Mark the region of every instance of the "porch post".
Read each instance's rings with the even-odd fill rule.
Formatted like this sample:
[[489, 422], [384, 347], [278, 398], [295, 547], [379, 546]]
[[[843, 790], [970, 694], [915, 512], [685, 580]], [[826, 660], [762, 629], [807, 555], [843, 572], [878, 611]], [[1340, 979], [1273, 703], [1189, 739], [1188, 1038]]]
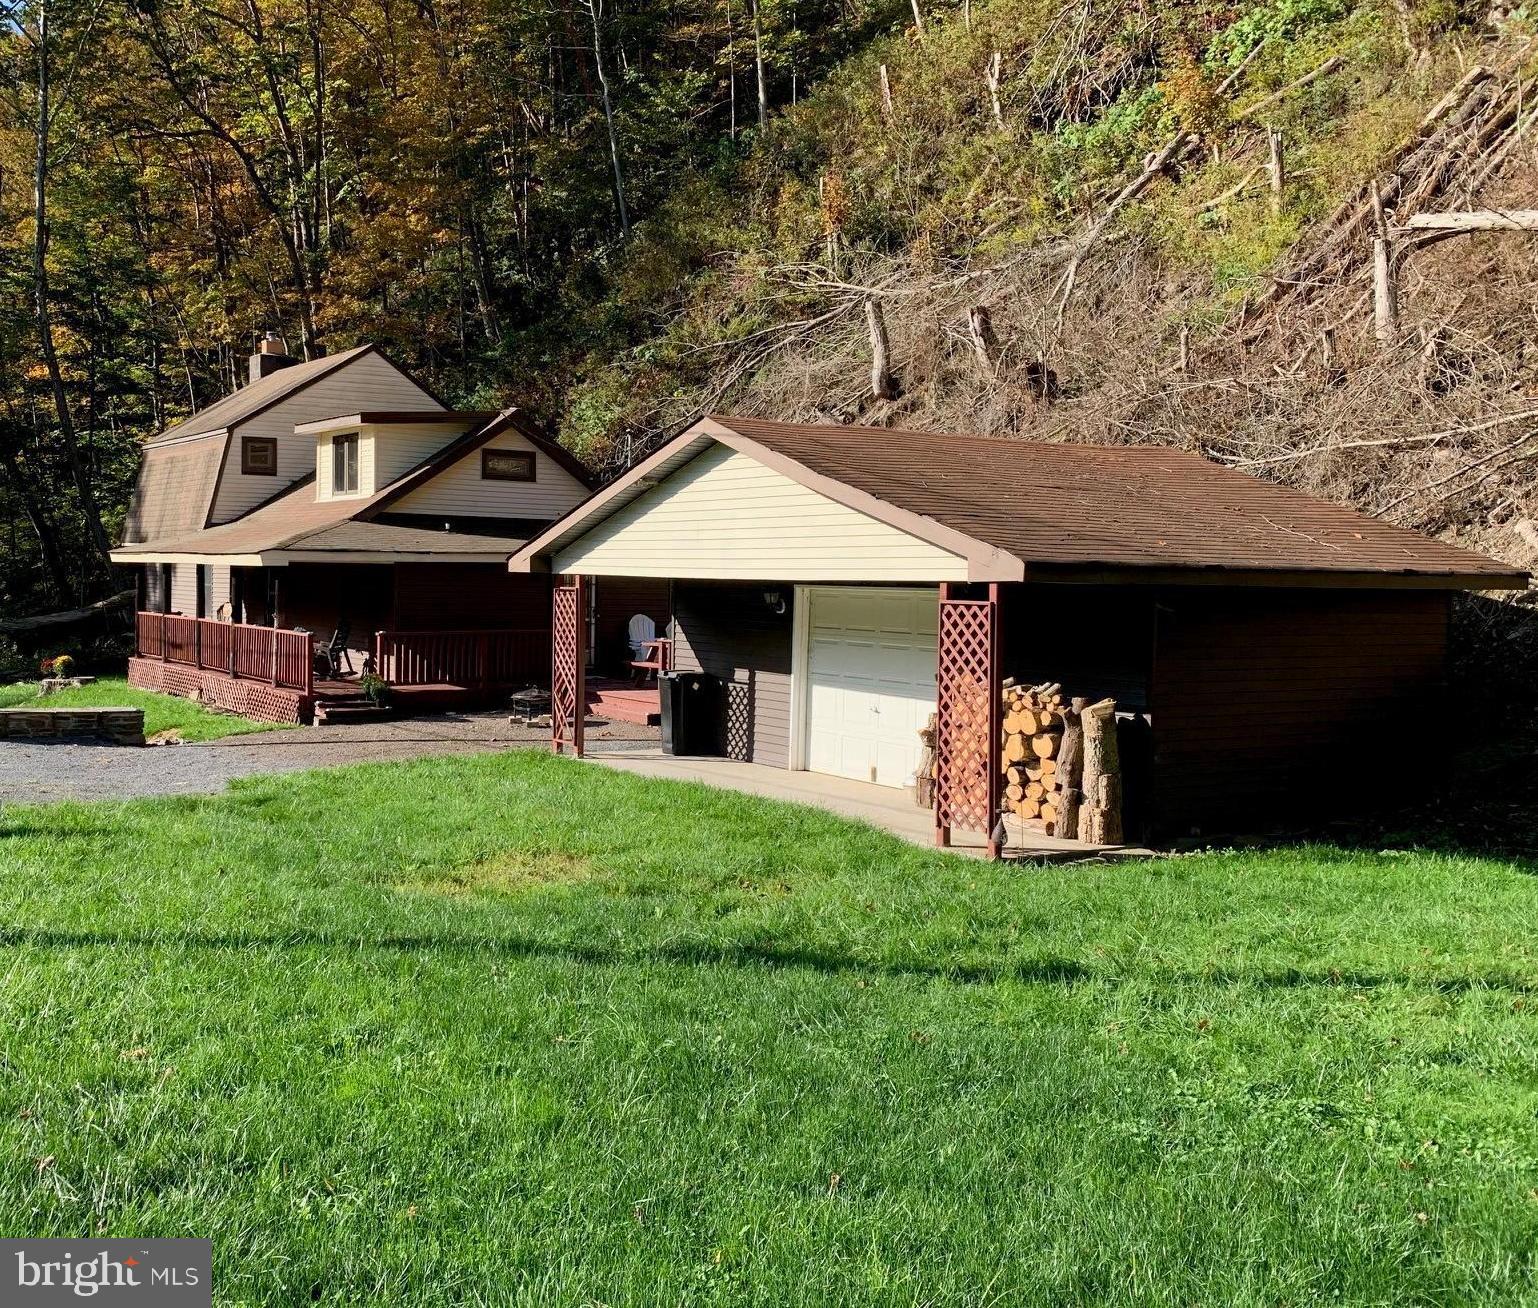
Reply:
[[576, 640], [575, 679], [575, 702], [573, 740], [575, 756], [581, 759], [584, 755], [585, 738], [586, 670], [588, 655], [588, 608], [590, 601], [590, 579], [579, 573], [575, 578]]
[[[947, 819], [946, 806], [942, 798], [948, 783], [949, 759], [948, 752], [939, 748], [939, 733], [941, 725], [937, 714], [935, 759], [936, 771], [934, 794], [935, 843], [937, 847], [948, 847], [951, 842], [951, 828]], [[939, 587], [940, 625], [936, 628], [943, 631], [944, 608], [951, 598], [951, 584], [943, 581]], [[937, 658], [942, 665], [947, 657], [945, 641], [941, 640], [937, 642]], [[939, 666], [937, 670], [937, 686], [943, 688], [946, 684], [946, 675], [944, 666]]]
[[1001, 615], [999, 582], [989, 582], [988, 601], [990, 608], [987, 694], [988, 698], [987, 799], [988, 827], [987, 853], [990, 860], [1002, 857], [1005, 834], [1001, 810], [1002, 730]]
[[935, 747], [935, 839], [938, 846], [950, 845], [955, 825], [983, 833], [989, 857], [1000, 857], [1004, 842], [999, 803], [1002, 791], [1000, 771], [1002, 750], [1000, 585], [990, 582], [986, 599], [959, 599], [952, 584], [940, 584], [937, 632], [937, 701]]
[[[551, 744], [553, 752], [562, 754], [569, 742], [577, 758], [584, 756], [585, 726], [588, 585], [585, 577], [576, 575], [571, 585], [556, 585], [552, 592], [551, 667]], [[568, 719], [571, 724], [571, 734], [567, 734]]]

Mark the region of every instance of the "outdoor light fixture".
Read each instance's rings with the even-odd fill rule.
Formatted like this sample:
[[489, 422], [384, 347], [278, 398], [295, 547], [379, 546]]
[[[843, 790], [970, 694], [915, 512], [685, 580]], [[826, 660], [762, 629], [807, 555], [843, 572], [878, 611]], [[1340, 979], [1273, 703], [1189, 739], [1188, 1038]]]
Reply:
[[784, 615], [787, 610], [787, 605], [782, 591], [775, 589], [763, 591], [763, 598], [767, 608], [772, 612], [778, 615]]

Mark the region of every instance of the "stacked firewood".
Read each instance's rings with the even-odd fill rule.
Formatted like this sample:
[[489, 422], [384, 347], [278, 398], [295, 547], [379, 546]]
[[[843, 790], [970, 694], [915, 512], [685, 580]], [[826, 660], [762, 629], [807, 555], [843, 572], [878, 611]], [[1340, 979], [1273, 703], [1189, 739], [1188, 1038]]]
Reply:
[[1003, 740], [1002, 761], [1005, 772], [1004, 802], [1007, 810], [1026, 821], [1039, 821], [1049, 833], [1056, 831], [1063, 799], [1062, 759], [1066, 720], [1059, 684], [1051, 683], [1029, 688], [1006, 684], [1003, 690]]
[[1108, 699], [1092, 704], [1080, 698], [1064, 701], [1059, 683], [1045, 683], [1027, 688], [1007, 681], [1003, 688], [1002, 766], [1004, 770], [1003, 808], [1029, 826], [1055, 836], [1098, 844], [1119, 843], [1122, 837], [1120, 781], [1116, 739], [1115, 701]]

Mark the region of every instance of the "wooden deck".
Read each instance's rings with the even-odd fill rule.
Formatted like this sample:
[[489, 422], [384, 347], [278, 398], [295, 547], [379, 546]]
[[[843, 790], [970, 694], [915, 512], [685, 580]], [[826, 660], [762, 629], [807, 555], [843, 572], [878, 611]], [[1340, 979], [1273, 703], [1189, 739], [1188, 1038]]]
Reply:
[[586, 680], [587, 716], [622, 721], [640, 725], [658, 725], [661, 719], [660, 691], [656, 685], [637, 687], [628, 681], [611, 678], [589, 676]]
[[[443, 682], [417, 685], [390, 686], [389, 704], [392, 714], [406, 716], [437, 711], [505, 706], [513, 688], [507, 686], [486, 688]], [[651, 726], [660, 724], [660, 693], [656, 685], [637, 687], [629, 680], [591, 676], [587, 680], [587, 717]], [[357, 679], [316, 679], [314, 686], [314, 699], [319, 717], [326, 717], [328, 706], [351, 706], [361, 698]], [[333, 720], [342, 716], [332, 711]]]

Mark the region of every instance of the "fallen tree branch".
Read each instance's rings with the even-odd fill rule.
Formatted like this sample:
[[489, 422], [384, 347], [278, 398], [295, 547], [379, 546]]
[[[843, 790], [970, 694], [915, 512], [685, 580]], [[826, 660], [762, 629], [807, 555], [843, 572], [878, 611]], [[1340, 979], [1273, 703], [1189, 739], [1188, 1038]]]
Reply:
[[1498, 416], [1476, 423], [1454, 427], [1431, 433], [1332, 443], [1264, 458], [1244, 458], [1233, 456], [1207, 455], [1216, 460], [1237, 468], [1269, 466], [1301, 460], [1317, 454], [1323, 455], [1345, 450], [1372, 448], [1385, 448], [1418, 444], [1432, 444], [1455, 436], [1473, 434], [1512, 422], [1527, 419], [1538, 420], [1538, 408]]
[[1236, 114], [1233, 121], [1238, 122], [1248, 119], [1299, 89], [1344, 67], [1344, 59], [1336, 54], [1330, 57], [1312, 71], [1279, 88]]
[[1396, 507], [1417, 496], [1439, 488], [1459, 479], [1471, 472], [1518, 450], [1525, 444], [1538, 437], [1538, 431], [1533, 431], [1437, 480], [1407, 492], [1374, 511], [1376, 516], [1383, 516]]
[[1538, 231], [1538, 210], [1528, 209], [1499, 210], [1495, 209], [1416, 214], [1393, 229], [1395, 234], [1407, 234], [1431, 231], [1451, 233], [1465, 233], [1487, 231]]
[[0, 634], [9, 635], [36, 634], [57, 627], [66, 627], [116, 610], [130, 608], [136, 600], [136, 592], [130, 589], [79, 608], [29, 617], [0, 619]]
[[1147, 186], [1201, 139], [1196, 133], [1180, 132], [1148, 160], [1142, 172], [1124, 186], [1078, 244], [1061, 281], [1061, 291], [1057, 314], [1057, 325], [1060, 331], [1075, 285], [1078, 271], [1083, 261], [1102, 233], [1122, 209], [1144, 191]]

